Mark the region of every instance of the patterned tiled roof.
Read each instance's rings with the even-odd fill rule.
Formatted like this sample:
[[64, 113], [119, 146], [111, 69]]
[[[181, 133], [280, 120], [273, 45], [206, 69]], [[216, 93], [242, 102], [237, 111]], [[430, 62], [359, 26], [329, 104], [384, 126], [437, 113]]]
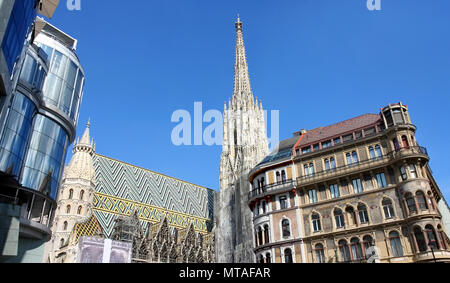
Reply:
[[166, 216], [171, 227], [186, 228], [192, 223], [196, 232], [208, 233], [212, 228], [214, 205], [214, 191], [206, 188], [126, 163], [96, 154], [93, 158], [97, 182], [95, 190], [94, 203], [94, 212], [101, 224], [106, 237], [110, 237], [113, 231], [115, 220], [120, 216], [129, 216], [137, 210], [143, 229], [147, 229], [149, 223], [159, 223]]
[[70, 245], [74, 245], [78, 243], [79, 239], [84, 236], [98, 236], [103, 235], [103, 232], [101, 226], [98, 221], [94, 214], [91, 217], [84, 221], [76, 224], [75, 225], [73, 229], [70, 238], [69, 236]]
[[360, 116], [338, 123], [325, 127], [321, 127], [308, 131], [304, 136], [298, 146], [299, 147], [315, 143], [347, 133], [375, 124], [381, 121], [380, 115], [376, 114], [366, 114], [361, 116]]

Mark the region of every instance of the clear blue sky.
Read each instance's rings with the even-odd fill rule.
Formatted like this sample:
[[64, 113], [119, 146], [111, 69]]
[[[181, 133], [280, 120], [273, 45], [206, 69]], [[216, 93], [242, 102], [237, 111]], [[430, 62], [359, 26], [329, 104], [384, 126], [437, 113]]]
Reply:
[[390, 103], [403, 102], [409, 106], [413, 121], [418, 127], [418, 142], [429, 149], [432, 168], [442, 191], [450, 198], [449, 126], [450, 88], [450, 0], [382, 0], [382, 11], [367, 11], [365, 0], [294, 0], [290, 1], [236, 0], [90, 1], [82, 0], [82, 11], [67, 11], [65, 4], [66, 0], [62, 1], [51, 22], [79, 40], [78, 54], [85, 69], [87, 79], [77, 135], [82, 135], [88, 116], [92, 122], [91, 132], [97, 143], [97, 152], [121, 160], [214, 189], [219, 190], [219, 173], [220, 147], [176, 147], [171, 144], [171, 132], [175, 124], [171, 123], [171, 114], [178, 109], [185, 109], [193, 113], [194, 101], [202, 101], [204, 109], [223, 109], [223, 103], [232, 95], [233, 87], [235, 33], [234, 23], [238, 12], [244, 24], [244, 35], [254, 96], [262, 99], [265, 110], [280, 110], [280, 139], [290, 138], [293, 132], [303, 128], [310, 129], [327, 125], [367, 113], [378, 113], [380, 108]]

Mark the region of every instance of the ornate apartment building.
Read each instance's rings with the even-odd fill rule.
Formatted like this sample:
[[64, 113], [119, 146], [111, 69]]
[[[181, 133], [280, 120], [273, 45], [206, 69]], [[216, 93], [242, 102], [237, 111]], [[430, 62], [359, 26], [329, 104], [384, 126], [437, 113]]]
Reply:
[[420, 145], [416, 138], [416, 127], [412, 124], [407, 106], [400, 103], [384, 107], [379, 114], [368, 114], [326, 127], [322, 127], [309, 131], [303, 130], [295, 134], [293, 138], [281, 142], [278, 151], [270, 155], [249, 173], [249, 180], [252, 185], [248, 203], [253, 212], [254, 240], [254, 251], [258, 262], [284, 262], [311, 263], [346, 262], [450, 262], [450, 242], [443, 225], [442, 217], [437, 204], [443, 197], [428, 165], [430, 158], [426, 149]]

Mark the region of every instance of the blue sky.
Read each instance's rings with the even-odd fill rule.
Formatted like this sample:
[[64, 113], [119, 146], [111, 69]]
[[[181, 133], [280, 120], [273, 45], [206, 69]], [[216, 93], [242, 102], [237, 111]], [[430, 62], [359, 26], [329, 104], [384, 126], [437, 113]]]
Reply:
[[255, 96], [262, 99], [264, 108], [270, 110], [280, 110], [280, 136], [283, 140], [302, 128], [310, 129], [331, 124], [367, 113], [378, 113], [380, 108], [390, 103], [402, 102], [408, 105], [413, 122], [418, 128], [417, 136], [419, 143], [427, 148], [431, 157], [431, 166], [442, 191], [450, 198], [448, 132], [450, 97], [450, 38], [448, 34], [450, 26], [450, 0], [382, 0], [382, 11], [368, 11], [365, 0], [298, 0], [286, 1], [248, 0], [199, 0], [129, 1], [81, 0], [82, 11], [67, 11], [65, 0], [61, 0], [52, 23], [79, 40], [77, 52], [84, 67], [87, 79], [78, 130], [80, 136], [89, 117], [92, 123], [91, 132], [97, 143], [98, 153], [214, 189], [219, 190], [219, 165], [221, 148], [217, 146], [177, 147], [171, 143], [171, 131], [177, 125], [171, 122], [172, 113], [181, 108], [193, 113], [195, 101], [202, 101], [204, 110], [215, 109], [222, 110], [224, 102], [232, 96], [233, 84], [235, 33], [234, 23], [238, 12], [244, 24], [244, 34], [252, 87]]

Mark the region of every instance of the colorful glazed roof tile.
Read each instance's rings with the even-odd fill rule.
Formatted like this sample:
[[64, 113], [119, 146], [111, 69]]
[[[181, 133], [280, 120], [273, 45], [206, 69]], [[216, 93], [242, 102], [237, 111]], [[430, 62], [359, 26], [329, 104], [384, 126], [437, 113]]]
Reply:
[[206, 233], [211, 231], [213, 223], [214, 199], [215, 191], [177, 179], [107, 157], [95, 154], [93, 158], [97, 184], [94, 199], [94, 212], [102, 227], [106, 237], [111, 237], [115, 221], [120, 216], [129, 216], [137, 210], [143, 229], [148, 229], [148, 223], [160, 223], [166, 215], [171, 227], [186, 228], [192, 223], [197, 232]]
[[101, 226], [98, 220], [95, 215], [93, 215], [84, 221], [76, 224], [75, 225], [69, 238], [69, 245], [76, 245], [81, 237], [86, 236], [90, 237], [99, 236], [103, 236], [103, 231]]

